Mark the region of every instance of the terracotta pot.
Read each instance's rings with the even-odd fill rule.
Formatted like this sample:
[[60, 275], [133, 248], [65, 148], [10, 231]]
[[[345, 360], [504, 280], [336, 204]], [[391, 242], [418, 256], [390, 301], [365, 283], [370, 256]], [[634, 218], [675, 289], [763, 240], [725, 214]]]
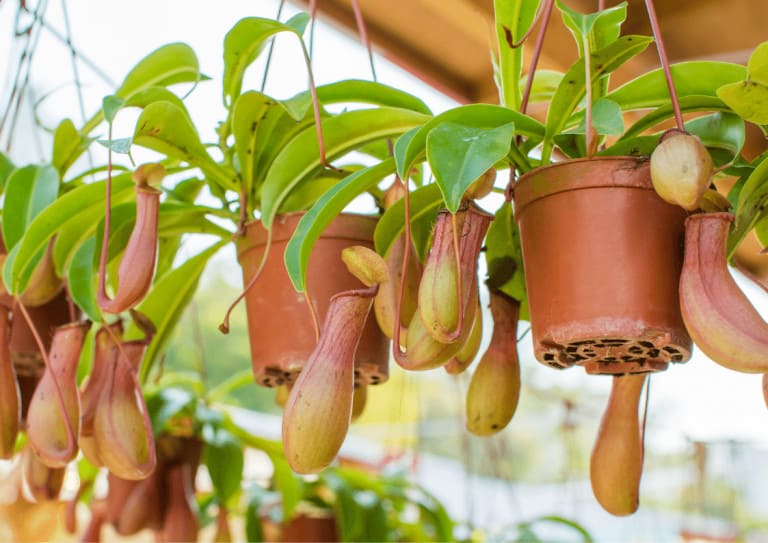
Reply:
[[573, 160], [538, 168], [521, 177], [514, 189], [516, 216], [520, 232], [535, 356], [542, 363], [557, 368], [584, 365], [588, 373], [618, 374], [665, 370], [669, 362], [686, 362], [691, 356], [691, 342], [683, 323], [679, 308], [678, 285], [682, 262], [682, 238], [686, 213], [682, 208], [665, 203], [652, 188], [647, 160], [625, 157], [607, 157], [590, 160]]
[[[294, 290], [284, 265], [283, 255], [286, 246], [302, 214], [296, 213], [276, 217], [273, 225], [272, 244], [261, 276], [245, 297], [253, 371], [256, 383], [270, 387], [293, 382], [317, 343], [310, 313], [303, 296]], [[362, 288], [362, 284], [348, 272], [340, 258], [341, 250], [354, 244], [373, 248], [372, 240], [376, 218], [343, 213], [332, 222], [317, 242], [310, 258], [307, 276], [307, 289], [322, 324], [332, 295], [345, 290]], [[389, 347], [387, 338], [381, 333], [373, 316], [369, 316], [357, 350], [355, 362], [355, 381], [369, 384], [379, 384], [388, 378]], [[237, 241], [238, 257], [243, 273], [243, 282], [247, 285], [260, 263], [266, 244], [267, 232], [260, 222], [251, 222], [246, 229], [246, 235]]]
[[322, 516], [315, 514], [310, 515], [304, 514], [298, 514], [287, 523], [282, 525], [274, 522], [264, 515], [262, 519], [262, 528], [265, 541], [272, 542], [334, 542], [339, 541], [339, 537], [335, 517], [331, 514]]

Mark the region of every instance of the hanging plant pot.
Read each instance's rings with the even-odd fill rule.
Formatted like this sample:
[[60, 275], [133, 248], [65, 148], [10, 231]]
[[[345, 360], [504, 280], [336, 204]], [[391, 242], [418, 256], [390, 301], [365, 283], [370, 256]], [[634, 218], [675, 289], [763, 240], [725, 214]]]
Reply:
[[538, 168], [521, 177], [514, 189], [516, 217], [519, 226], [535, 356], [543, 364], [556, 368], [583, 365], [588, 373], [609, 374], [634, 373], [665, 370], [669, 362], [686, 362], [691, 356], [691, 342], [683, 323], [679, 308], [678, 285], [682, 263], [682, 238], [686, 213], [682, 208], [665, 203], [653, 190], [647, 160], [627, 157], [607, 157], [589, 160], [573, 160]]
[[[292, 383], [316, 346], [315, 331], [310, 313], [303, 295], [296, 292], [286, 271], [283, 259], [284, 249], [303, 214], [295, 213], [276, 217], [273, 226], [271, 246], [261, 276], [247, 293], [245, 298], [253, 373], [257, 383], [270, 387]], [[341, 259], [341, 251], [348, 246], [361, 245], [371, 248], [376, 218], [343, 213], [332, 222], [315, 245], [309, 261], [307, 276], [307, 290], [322, 325], [332, 295], [342, 291], [361, 288], [362, 284], [348, 271]], [[355, 360], [355, 384], [380, 384], [388, 379], [388, 341], [378, 327], [375, 318], [369, 316], [358, 347]], [[243, 282], [247, 285], [259, 266], [267, 244], [267, 231], [259, 221], [247, 225], [246, 234], [237, 240], [238, 258], [243, 274]]]

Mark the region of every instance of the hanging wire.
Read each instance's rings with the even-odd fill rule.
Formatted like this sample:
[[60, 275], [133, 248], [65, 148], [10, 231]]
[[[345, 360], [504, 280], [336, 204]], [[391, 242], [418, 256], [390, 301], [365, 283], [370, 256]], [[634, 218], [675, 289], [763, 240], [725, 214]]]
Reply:
[[72, 71], [77, 91], [78, 103], [79, 105], [82, 122], [86, 122], [87, 118], [85, 108], [85, 104], [82, 91], [82, 85], [79, 73], [77, 54], [73, 46], [71, 26], [67, 6], [67, 0], [62, 0], [61, 3], [66, 35], [66, 44], [70, 52]]
[[554, 0], [545, 0], [542, 18], [541, 29], [538, 35], [534, 49], [530, 67], [528, 71], [528, 76], [526, 79], [526, 84], [522, 98], [520, 109], [520, 113], [526, 113], [527, 108], [531, 94], [534, 76], [541, 54], [546, 33], [551, 16]]
[[317, 9], [317, 0], [310, 0], [309, 9], [310, 7], [310, 20], [309, 48], [309, 53], [310, 69], [312, 66], [312, 62], [314, 58], [314, 48], [315, 28]]
[[27, 41], [20, 57], [11, 92], [6, 108], [0, 123], [0, 137], [3, 136], [6, 123], [10, 118], [10, 125], [8, 125], [8, 135], [6, 147], [6, 152], [10, 152], [13, 140], [12, 135], [14, 131], [25, 92], [29, 82], [31, 71], [31, 65], [41, 34], [39, 21], [47, 8], [48, 0], [40, 0], [33, 15], [33, 21], [24, 32], [27, 37]]
[[679, 130], [684, 131], [685, 129], [679, 102], [672, 75], [668, 57], [663, 41], [655, 8], [652, 0], [645, 0], [646, 6], [653, 35], [656, 43], [660, 61], [663, 69], [669, 93], [673, 108], [676, 125]]
[[361, 39], [367, 51], [369, 63], [372, 74], [372, 79], [374, 82], [378, 82], [374, 61], [372, 47], [367, 31], [362, 11], [359, 4], [359, 0], [351, 0], [351, 3], [355, 18], [358, 31]]
[[[270, 44], [267, 56], [262, 80], [260, 90], [263, 93], [265, 89], [272, 58], [275, 45], [275, 38], [272, 38]], [[276, 16], [276, 20], [280, 20], [285, 3], [285, 0], [280, 0]]]

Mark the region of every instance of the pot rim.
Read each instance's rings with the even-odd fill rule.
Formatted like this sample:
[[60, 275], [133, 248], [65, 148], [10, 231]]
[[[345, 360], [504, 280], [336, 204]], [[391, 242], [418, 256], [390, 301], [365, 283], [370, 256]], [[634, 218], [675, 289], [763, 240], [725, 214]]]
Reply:
[[[650, 176], [650, 161], [648, 157], [621, 156], [607, 156], [601, 157], [571, 159], [534, 168], [520, 177], [513, 187], [513, 198], [515, 205], [515, 213], [518, 219], [525, 208], [535, 201], [558, 193], [593, 188], [625, 188], [647, 190], [654, 190]], [[558, 171], [564, 169], [574, 171], [564, 174]], [[595, 175], [595, 170], [605, 170]]]
[[[350, 213], [344, 212], [334, 218], [321, 235], [322, 239], [350, 240], [370, 243], [372, 239], [379, 216], [359, 213]], [[254, 248], [265, 245], [267, 241], [267, 230], [260, 219], [256, 219], [245, 224], [245, 235], [236, 239], [238, 259], [246, 252]], [[306, 214], [305, 210], [276, 215], [272, 225], [272, 244], [288, 241], [292, 237], [299, 220]]]

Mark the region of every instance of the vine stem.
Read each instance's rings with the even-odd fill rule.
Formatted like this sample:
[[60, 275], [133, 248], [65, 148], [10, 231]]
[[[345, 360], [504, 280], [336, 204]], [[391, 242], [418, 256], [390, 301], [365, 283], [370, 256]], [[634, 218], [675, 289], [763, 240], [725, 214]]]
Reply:
[[218, 328], [223, 334], [227, 334], [229, 331], [229, 325], [231, 313], [239, 303], [247, 294], [257, 281], [262, 273], [268, 258], [269, 253], [271, 248], [273, 229], [269, 228], [267, 231], [267, 239], [263, 253], [257, 269], [242, 292], [238, 296], [231, 304], [227, 310], [224, 319]]
[[544, 21], [544, 27], [542, 33], [548, 24], [549, 16], [554, 0], [546, 0], [537, 13], [534, 20], [529, 28], [523, 36], [516, 42], [509, 43], [509, 46], [514, 49], [518, 48], [524, 44], [530, 36], [543, 17]]
[[23, 304], [15, 300], [13, 305], [20, 309], [23, 317], [33, 336], [35, 342], [41, 354], [46, 370], [49, 374], [53, 383], [57, 399], [67, 434], [67, 447], [76, 445], [76, 437], [68, 416], [61, 389], [58, 379], [50, 364], [50, 361], [45, 346], [34, 322]]
[[105, 216], [101, 252], [99, 260], [98, 289], [98, 296], [108, 300], [106, 290], [106, 265], [111, 224], [111, 204], [112, 182], [112, 124], [110, 121], [108, 129], [108, 155], [105, 203]]
[[[263, 93], [265, 89], [273, 55], [275, 44], [275, 39], [273, 38], [270, 43], [270, 46], [267, 55], [264, 71], [260, 88], [260, 91]], [[285, 4], [285, 0], [280, 0], [276, 16], [276, 20], [280, 19]]]
[[685, 129], [679, 102], [672, 75], [668, 57], [663, 41], [655, 8], [652, 0], [645, 0], [650, 23], [664, 73], [669, 93], [673, 108], [677, 128], [684, 132]]
[[405, 233], [403, 262], [401, 268], [401, 279], [399, 287], [395, 313], [395, 318], [393, 334], [393, 356], [398, 363], [407, 361], [407, 353], [402, 351], [400, 342], [401, 322], [402, 308], [407, 274], [410, 257], [412, 240], [412, 234], [410, 218], [410, 199], [408, 187], [409, 177], [406, 172], [406, 177], [403, 181], [406, 189], [403, 196], [404, 202], [404, 215]]
[[368, 55], [369, 64], [372, 74], [372, 78], [374, 82], [378, 82], [374, 61], [372, 48], [361, 9], [359, 4], [359, 0], [351, 0], [351, 3], [355, 18], [357, 28]]
[[[520, 107], [520, 112], [525, 113], [528, 105], [532, 88], [535, 73], [543, 48], [544, 41], [551, 17], [552, 9], [554, 4], [554, 0], [545, 0], [542, 10], [542, 25], [536, 41], [525, 87]], [[535, 24], [528, 30], [530, 32]]]
[[593, 104], [593, 90], [592, 79], [591, 52], [589, 46], [589, 41], [586, 33], [582, 40], [584, 56], [586, 92], [585, 130], [587, 158], [591, 159], [594, 153], [593, 128], [593, 118], [592, 114]]

